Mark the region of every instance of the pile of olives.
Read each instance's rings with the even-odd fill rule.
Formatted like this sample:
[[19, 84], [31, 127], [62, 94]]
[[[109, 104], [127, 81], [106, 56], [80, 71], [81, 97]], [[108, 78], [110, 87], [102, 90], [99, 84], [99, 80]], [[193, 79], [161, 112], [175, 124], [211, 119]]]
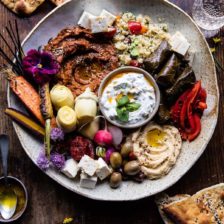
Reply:
[[113, 172], [110, 177], [110, 186], [113, 188], [118, 188], [123, 180], [133, 179], [134, 180], [138, 182], [142, 182], [144, 180], [145, 176], [141, 171], [139, 162], [136, 159], [134, 155], [133, 157], [133, 148], [131, 142], [127, 142], [122, 145], [120, 152], [117, 151], [112, 153], [110, 156], [110, 164], [114, 171]]

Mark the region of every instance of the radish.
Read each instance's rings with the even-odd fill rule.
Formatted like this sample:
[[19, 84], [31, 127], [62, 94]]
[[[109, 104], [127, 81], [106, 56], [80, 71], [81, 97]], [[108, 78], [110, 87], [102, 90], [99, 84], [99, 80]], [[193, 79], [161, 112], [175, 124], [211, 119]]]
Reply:
[[100, 130], [95, 134], [94, 138], [94, 142], [101, 146], [110, 145], [112, 144], [113, 139], [111, 133], [106, 130]]
[[108, 126], [108, 130], [111, 134], [113, 138], [113, 142], [112, 142], [115, 147], [115, 148], [119, 147], [119, 146], [121, 143], [123, 139], [123, 134], [122, 130], [118, 127], [110, 125]]
[[[93, 140], [94, 140], [95, 143], [101, 146], [107, 146], [112, 145], [113, 141], [113, 139], [112, 135], [107, 129], [107, 124], [105, 119], [103, 116], [105, 123], [105, 128], [106, 129], [97, 131], [95, 135]], [[100, 117], [102, 117], [101, 115]]]

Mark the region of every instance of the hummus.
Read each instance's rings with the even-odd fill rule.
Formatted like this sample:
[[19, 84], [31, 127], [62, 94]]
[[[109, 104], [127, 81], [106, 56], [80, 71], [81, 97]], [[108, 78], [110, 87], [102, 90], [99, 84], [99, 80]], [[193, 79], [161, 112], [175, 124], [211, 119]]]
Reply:
[[135, 124], [144, 120], [148, 118], [148, 117], [153, 111], [155, 107], [156, 103], [155, 89], [142, 73], [138, 73], [132, 72], [123, 73], [119, 74], [109, 81], [106, 86], [101, 97], [100, 102], [104, 111], [104, 114], [112, 120], [117, 120], [115, 121], [119, 123], [123, 123], [118, 117], [117, 111], [117, 107], [119, 99], [126, 95], [129, 99], [130, 103], [136, 103], [140, 106], [138, 109], [130, 112], [129, 114], [128, 121], [125, 123], [131, 124]]
[[177, 128], [168, 125], [162, 126], [152, 123], [150, 123], [145, 127], [143, 131], [139, 131], [132, 134], [131, 139], [133, 143], [133, 149], [136, 156], [141, 165], [141, 169], [144, 174], [150, 179], [156, 179], [160, 178], [168, 173], [175, 164], [179, 155], [181, 149], [182, 143], [181, 136]]

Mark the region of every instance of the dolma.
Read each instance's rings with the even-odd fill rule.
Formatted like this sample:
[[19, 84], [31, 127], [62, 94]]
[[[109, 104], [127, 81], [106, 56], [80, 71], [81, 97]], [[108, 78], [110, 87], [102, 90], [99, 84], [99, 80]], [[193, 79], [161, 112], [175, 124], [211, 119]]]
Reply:
[[169, 102], [174, 101], [190, 86], [196, 82], [196, 78], [194, 73], [191, 67], [190, 68], [189, 66], [185, 68], [179, 77], [178, 77], [173, 86], [166, 90], [165, 93]]
[[168, 123], [170, 120], [170, 111], [167, 106], [163, 103], [161, 103], [157, 112], [155, 119], [157, 123], [162, 125]]
[[144, 64], [145, 68], [149, 73], [154, 74], [164, 65], [170, 56], [171, 54], [171, 49], [168, 42], [165, 40], [163, 40], [159, 46], [150, 56], [150, 57], [145, 60]]
[[157, 82], [161, 87], [168, 88], [172, 86], [175, 83], [176, 79], [176, 75], [179, 69], [180, 69], [181, 63], [180, 59], [173, 53], [172, 55], [165, 65], [158, 74], [158, 75], [155, 76], [155, 78]]

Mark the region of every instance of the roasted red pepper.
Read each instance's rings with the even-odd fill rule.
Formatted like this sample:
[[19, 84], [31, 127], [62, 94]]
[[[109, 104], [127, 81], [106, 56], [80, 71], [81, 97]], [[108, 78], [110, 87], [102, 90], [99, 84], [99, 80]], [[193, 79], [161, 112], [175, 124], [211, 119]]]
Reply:
[[199, 116], [196, 112], [192, 117], [194, 124], [195, 124], [194, 129], [192, 129], [190, 133], [188, 135], [188, 140], [191, 141], [192, 141], [196, 138], [197, 138], [201, 131], [201, 119], [200, 114]]
[[201, 129], [201, 120], [200, 122], [202, 112], [207, 108], [206, 100], [207, 96], [206, 92], [201, 86], [201, 81], [197, 81], [193, 87], [182, 94], [174, 105], [171, 109], [171, 117], [174, 123], [176, 124], [180, 131], [182, 136], [182, 139], [185, 140], [193, 141], [200, 133]]
[[128, 27], [131, 33], [131, 34], [135, 34], [136, 35], [141, 34], [142, 28], [142, 26], [140, 22], [134, 21], [129, 21], [128, 23]]
[[200, 90], [201, 86], [201, 81], [198, 81], [193, 87], [187, 96], [181, 109], [180, 116], [180, 122], [181, 128], [185, 129], [185, 121], [188, 117], [189, 120], [189, 123], [192, 124], [191, 117], [189, 117], [192, 112], [192, 106]]
[[194, 106], [195, 110], [196, 109], [204, 111], [202, 110], [207, 109], [206, 98], [207, 98], [207, 94], [205, 90], [206, 89], [201, 88], [199, 93], [197, 97], [197, 99]]

